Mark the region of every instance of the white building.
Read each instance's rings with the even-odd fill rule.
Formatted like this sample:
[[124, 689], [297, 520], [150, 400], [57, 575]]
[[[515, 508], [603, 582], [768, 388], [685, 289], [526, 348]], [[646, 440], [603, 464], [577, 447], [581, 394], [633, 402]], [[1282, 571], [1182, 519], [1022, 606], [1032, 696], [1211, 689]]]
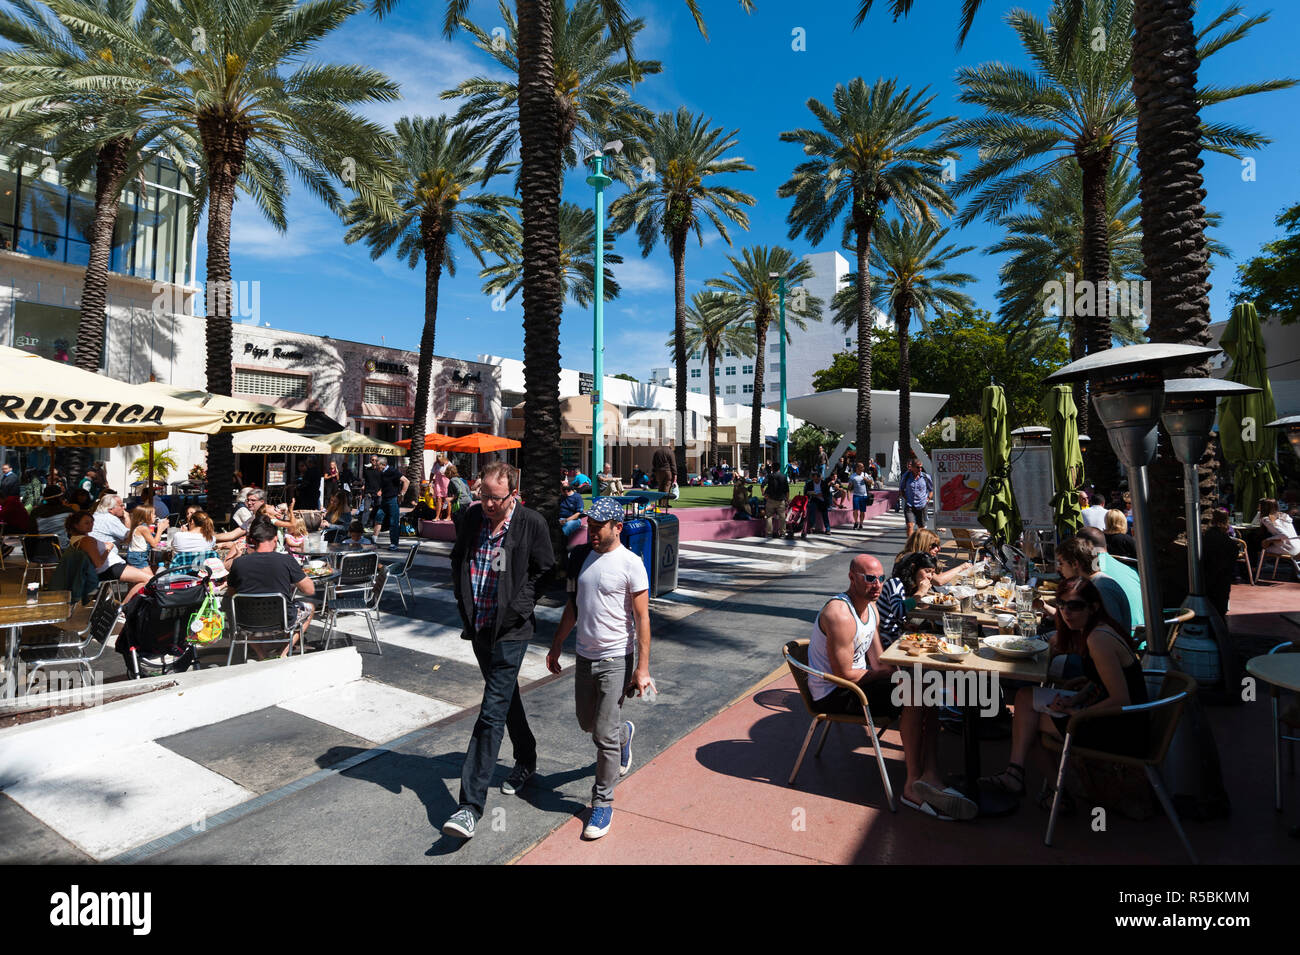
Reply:
[[[804, 255], [815, 275], [802, 286], [804, 293], [822, 300], [822, 321], [807, 319], [807, 330], [801, 330], [788, 320], [800, 300], [800, 287], [788, 290], [786, 298], [788, 343], [786, 351], [787, 396], [814, 393], [813, 376], [831, 365], [835, 353], [857, 350], [856, 332], [846, 332], [834, 323], [832, 305], [834, 295], [846, 285], [851, 265], [837, 250]], [[728, 403], [751, 404], [753, 395], [755, 360], [729, 352], [719, 356], [715, 372], [715, 388], [719, 397]], [[780, 398], [781, 350], [777, 322], [773, 321], [767, 333], [763, 404]], [[702, 395], [708, 387], [708, 371], [702, 350], [689, 354], [687, 363], [688, 391]], [[657, 382], [671, 386], [674, 380], [672, 368], [653, 368], [650, 374]], [[876, 324], [888, 328], [890, 323], [884, 314], [876, 310]]]

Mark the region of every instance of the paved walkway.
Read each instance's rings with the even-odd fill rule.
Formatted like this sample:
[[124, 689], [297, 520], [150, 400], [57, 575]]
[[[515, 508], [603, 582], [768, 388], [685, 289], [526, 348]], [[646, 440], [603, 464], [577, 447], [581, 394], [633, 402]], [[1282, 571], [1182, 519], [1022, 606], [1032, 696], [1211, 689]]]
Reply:
[[[452, 808], [464, 748], [483, 688], [469, 645], [463, 640], [449, 580], [449, 545], [425, 541], [413, 572], [416, 596], [404, 612], [395, 592], [385, 597], [380, 632], [385, 652], [376, 654], [360, 619], [344, 622], [362, 657], [364, 677], [354, 683], [175, 735], [161, 735], [150, 743], [12, 787], [0, 795], [0, 857], [8, 861], [142, 860], [163, 857], [209, 858], [210, 845], [224, 862], [256, 856], [261, 861], [359, 861], [371, 859], [370, 846], [358, 846], [352, 822], [340, 815], [343, 828], [327, 848], [316, 838], [328, 825], [297, 835], [296, 808], [340, 786], [355, 794], [362, 817], [375, 811], [371, 779], [393, 791], [385, 812], [412, 813], [406, 839], [377, 850], [392, 862], [429, 837]], [[718, 680], [706, 672], [675, 672], [673, 644], [678, 641], [683, 669], [706, 648], [709, 663], [725, 666], [740, 647], [768, 640], [762, 617], [789, 612], [775, 583], [798, 579], [812, 601], [825, 587], [819, 560], [876, 537], [896, 551], [897, 517], [884, 517], [866, 532], [841, 531], [803, 541], [750, 539], [682, 544], [679, 589], [652, 602], [657, 681], [664, 695], [662, 726], [647, 725], [637, 742], [651, 752], [704, 720], [761, 674], [771, 658], [761, 653], [730, 673], [731, 695], [718, 698]], [[521, 675], [543, 751], [556, 753], [553, 781], [591, 775], [591, 756], [573, 724], [571, 676], [551, 677], [543, 661], [560, 608], [540, 606], [543, 638], [532, 645]], [[527, 841], [499, 843], [487, 858], [504, 862], [562, 820], [545, 814], [555, 808], [544, 800]], [[274, 836], [247, 841], [248, 819], [284, 811], [285, 845], [277, 846]], [[432, 785], [441, 795], [421, 813], [414, 806]], [[762, 608], [735, 598], [763, 587]], [[696, 610], [708, 607], [713, 611], [692, 620]], [[509, 769], [507, 744], [500, 773]]]

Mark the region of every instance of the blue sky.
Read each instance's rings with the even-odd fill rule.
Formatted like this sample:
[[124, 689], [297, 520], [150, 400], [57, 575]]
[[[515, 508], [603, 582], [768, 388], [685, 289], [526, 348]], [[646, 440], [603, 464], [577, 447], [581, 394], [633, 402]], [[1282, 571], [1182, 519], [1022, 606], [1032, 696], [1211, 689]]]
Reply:
[[[837, 248], [838, 231], [816, 248], [786, 237], [789, 202], [775, 194], [802, 156], [799, 146], [780, 142], [779, 133], [815, 122], [805, 105], [810, 96], [828, 102], [837, 83], [891, 76], [914, 89], [929, 86], [936, 115], [970, 115], [974, 110], [956, 102], [955, 69], [997, 60], [1027, 66], [1015, 36], [1002, 18], [1016, 3], [987, 0], [962, 51], [954, 50], [960, 0], [918, 0], [911, 20], [892, 23], [883, 0], [858, 31], [850, 30], [856, 2], [793, 3], [759, 0], [755, 13], [745, 16], [733, 0], [704, 2], [711, 40], [700, 37], [681, 0], [627, 0], [628, 11], [648, 21], [636, 46], [638, 57], [663, 61], [664, 71], [638, 85], [637, 98], [653, 110], [672, 110], [682, 105], [737, 133], [737, 153], [756, 169], [722, 178], [756, 197], [748, 231], [733, 229], [730, 250], [716, 233], [706, 233], [703, 248], [691, 240], [686, 259], [688, 294], [728, 268], [726, 257], [751, 244], [784, 244], [800, 254]], [[261, 282], [261, 318], [273, 327], [417, 349], [423, 318], [423, 267], [412, 270], [392, 256], [373, 262], [363, 246], [345, 246], [337, 219], [299, 185], [288, 198], [290, 229], [282, 236], [263, 221], [245, 196], [236, 205], [232, 243], [233, 278]], [[1296, 171], [1300, 164], [1300, 90], [1291, 89], [1216, 107], [1205, 114], [1254, 127], [1274, 141], [1255, 155], [1255, 179], [1247, 182], [1238, 159], [1203, 153], [1208, 208], [1224, 215], [1216, 234], [1233, 255], [1212, 260], [1212, 316], [1226, 319], [1235, 266], [1279, 234], [1272, 219], [1297, 198]], [[443, 3], [406, 0], [388, 20], [355, 17], [320, 49], [317, 59], [361, 63], [383, 70], [402, 85], [404, 100], [367, 111], [375, 119], [389, 124], [402, 115], [430, 115], [455, 109], [437, 95], [468, 76], [498, 70], [463, 32], [447, 42], [439, 34]], [[672, 264], [662, 245], [643, 260], [631, 235], [617, 241], [626, 262], [614, 270], [624, 294], [606, 307], [606, 371], [644, 377], [651, 366], [669, 364], [665, 343], [673, 325]], [[518, 296], [502, 311], [492, 311], [471, 256], [460, 253], [458, 278], [444, 278], [440, 289], [436, 353], [467, 358], [486, 352], [522, 359], [522, 305]], [[1270, 21], [1202, 67], [1202, 82], [1224, 85], [1299, 73], [1293, 53], [1300, 36], [1300, 4], [1280, 3]], [[1001, 237], [999, 230], [979, 222], [955, 233], [953, 240], [978, 249], [955, 262], [979, 280], [970, 290], [979, 307], [994, 310], [1000, 260], [981, 251]], [[591, 313], [569, 304], [562, 324], [561, 353], [565, 367], [591, 368]], [[567, 177], [565, 199], [586, 205], [592, 199], [582, 171]], [[500, 23], [496, 4], [475, 0], [470, 16], [487, 30]], [[1197, 23], [1203, 24], [1226, 4], [1203, 1]], [[1049, 5], [1043, 0], [1018, 4], [1044, 18]], [[807, 50], [792, 49], [795, 29], [802, 29]], [[1247, 15], [1270, 8], [1246, 1]], [[511, 188], [504, 176], [494, 188]], [[200, 232], [200, 279], [204, 251]]]

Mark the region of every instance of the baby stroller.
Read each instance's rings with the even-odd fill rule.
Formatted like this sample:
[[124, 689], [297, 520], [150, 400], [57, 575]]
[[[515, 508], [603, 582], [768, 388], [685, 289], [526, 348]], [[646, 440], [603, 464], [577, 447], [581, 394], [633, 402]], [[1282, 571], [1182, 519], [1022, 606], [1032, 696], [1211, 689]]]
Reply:
[[156, 575], [124, 608], [125, 622], [115, 644], [115, 650], [123, 656], [129, 678], [136, 679], [200, 668], [195, 649], [186, 638], [184, 629], [191, 615], [200, 607], [208, 593], [208, 570], [167, 570]]
[[809, 501], [807, 496], [800, 494], [791, 499], [789, 503], [786, 518], [786, 536], [791, 539], [797, 534], [802, 533], [808, 516], [808, 509]]

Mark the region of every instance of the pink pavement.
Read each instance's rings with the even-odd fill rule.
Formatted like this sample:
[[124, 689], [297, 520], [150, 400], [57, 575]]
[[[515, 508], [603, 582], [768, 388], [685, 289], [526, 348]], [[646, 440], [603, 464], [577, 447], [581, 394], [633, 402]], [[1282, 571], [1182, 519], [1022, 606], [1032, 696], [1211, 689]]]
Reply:
[[[618, 784], [611, 833], [597, 842], [581, 841], [582, 819], [567, 821], [516, 861], [524, 864], [844, 864], [848, 863], [1183, 864], [1187, 859], [1169, 823], [1161, 815], [1137, 822], [1110, 811], [1104, 832], [1093, 831], [1088, 808], [1059, 822], [1053, 847], [1042, 844], [1048, 816], [1029, 797], [1013, 815], [954, 824], [934, 821], [900, 805], [897, 814], [889, 812], [872, 752], [862, 729], [836, 726], [820, 758], [808, 753], [795, 786], [785, 784], [810, 720], [784, 667]], [[1229, 818], [1203, 822], [1184, 817], [1183, 823], [1202, 863], [1294, 863], [1300, 859], [1300, 842], [1286, 834], [1300, 819], [1299, 777], [1284, 778], [1285, 812], [1274, 813], [1268, 690], [1260, 686], [1257, 702], [1207, 708], [1233, 809]], [[1294, 624], [1281, 615], [1300, 611], [1300, 584], [1234, 585], [1230, 623], [1248, 623], [1254, 646], [1300, 638], [1300, 615]], [[883, 734], [885, 758], [897, 793], [904, 777], [899, 735], [892, 730]], [[961, 767], [960, 735], [946, 732], [941, 740], [941, 765], [953, 772]], [[983, 768], [994, 773], [1005, 764], [1007, 741], [983, 742]], [[1040, 775], [1030, 770], [1030, 793], [1038, 792]]]

